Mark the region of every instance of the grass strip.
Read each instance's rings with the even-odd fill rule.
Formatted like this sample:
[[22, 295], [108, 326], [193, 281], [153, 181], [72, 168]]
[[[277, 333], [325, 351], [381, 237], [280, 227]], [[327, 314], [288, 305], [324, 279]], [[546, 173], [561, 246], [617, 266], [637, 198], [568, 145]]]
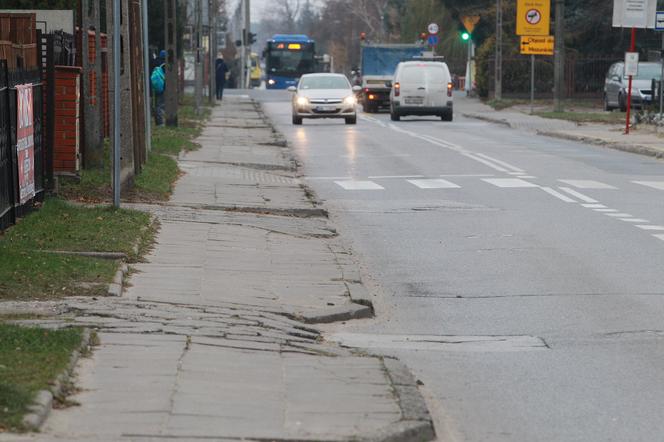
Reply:
[[22, 420], [38, 391], [49, 388], [49, 383], [65, 370], [72, 353], [81, 344], [82, 334], [81, 330], [76, 328], [57, 330], [49, 330], [38, 328], [30, 328], [0, 323], [0, 432], [4, 430], [23, 431]]
[[[77, 295], [103, 295], [117, 270], [118, 262], [87, 257], [53, 254], [52, 251], [79, 252], [123, 252], [132, 260], [138, 259], [150, 244], [154, 234], [149, 215], [142, 212], [109, 208], [89, 208], [76, 206], [60, 199], [48, 199], [40, 210], [34, 211], [0, 237], [0, 299], [49, 299]], [[138, 253], [133, 247], [139, 243]]]
[[612, 112], [574, 112], [571, 111], [567, 112], [536, 112], [533, 114], [544, 118], [565, 120], [577, 123], [603, 123], [614, 124], [623, 123], [625, 118], [624, 113]]

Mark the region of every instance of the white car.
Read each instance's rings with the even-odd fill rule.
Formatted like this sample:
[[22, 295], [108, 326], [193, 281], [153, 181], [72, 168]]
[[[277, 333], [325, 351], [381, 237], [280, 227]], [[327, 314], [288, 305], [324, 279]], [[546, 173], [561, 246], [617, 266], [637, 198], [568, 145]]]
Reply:
[[399, 63], [395, 72], [390, 98], [391, 119], [398, 122], [402, 116], [415, 115], [421, 116], [428, 115], [438, 116], [444, 121], [453, 121], [453, 85], [447, 64], [439, 61], [409, 61]]
[[362, 88], [351, 86], [347, 78], [342, 74], [319, 73], [303, 75], [300, 79], [297, 88], [292, 86], [287, 89], [294, 93], [292, 101], [292, 124], [301, 125], [304, 118], [344, 118], [347, 124], [357, 124], [357, 114], [356, 110], [357, 102], [355, 93]]

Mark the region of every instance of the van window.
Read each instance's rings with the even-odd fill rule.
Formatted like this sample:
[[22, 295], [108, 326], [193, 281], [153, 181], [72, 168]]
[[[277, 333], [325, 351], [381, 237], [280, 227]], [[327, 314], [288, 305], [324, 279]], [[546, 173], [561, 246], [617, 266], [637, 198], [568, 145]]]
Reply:
[[401, 83], [408, 84], [416, 84], [420, 85], [427, 84], [446, 84], [448, 80], [446, 73], [442, 66], [428, 66], [408, 66], [404, 67], [401, 76]]

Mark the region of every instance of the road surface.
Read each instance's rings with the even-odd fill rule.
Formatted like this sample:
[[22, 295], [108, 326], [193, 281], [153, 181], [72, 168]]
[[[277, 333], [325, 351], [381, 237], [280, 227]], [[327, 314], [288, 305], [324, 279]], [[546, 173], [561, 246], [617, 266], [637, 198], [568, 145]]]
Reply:
[[460, 117], [465, 99], [457, 99], [455, 121], [449, 124], [433, 118], [406, 118], [394, 124], [387, 114], [361, 114], [357, 126], [345, 126], [343, 120], [307, 121], [300, 127], [292, 126], [288, 93], [259, 90], [253, 93], [302, 160], [307, 183], [327, 205], [338, 228], [363, 265], [365, 278], [375, 296], [377, 319], [331, 327], [329, 337], [350, 345], [401, 358], [423, 383], [441, 440], [484, 441], [660, 441], [664, 432], [664, 174], [664, 163], [658, 160], [582, 144], [552, 139]]

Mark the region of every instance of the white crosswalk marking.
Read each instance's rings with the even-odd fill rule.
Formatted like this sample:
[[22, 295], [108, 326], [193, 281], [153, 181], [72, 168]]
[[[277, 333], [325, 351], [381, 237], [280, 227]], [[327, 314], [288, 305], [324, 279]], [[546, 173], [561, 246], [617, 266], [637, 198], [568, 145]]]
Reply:
[[410, 183], [416, 186], [421, 189], [446, 189], [461, 188], [458, 185], [446, 180], [442, 179], [418, 179], [414, 180], [406, 180]]
[[341, 187], [346, 190], [384, 190], [384, 187], [381, 186], [372, 181], [365, 181], [349, 180], [344, 181], [335, 181], [335, 183]]
[[648, 223], [649, 221], [644, 219], [634, 218], [620, 218], [621, 221], [632, 223]]
[[605, 205], [601, 204], [582, 204], [583, 207], [593, 209], [606, 209], [607, 207]]
[[541, 187], [542, 190], [551, 195], [565, 202], [570, 203], [576, 203], [576, 201], [570, 198], [565, 195], [560, 193], [549, 187]]
[[655, 237], [663, 241], [664, 241], [664, 234], [654, 234], [656, 235], [652, 235]]
[[582, 189], [616, 189], [616, 187], [598, 181], [590, 180], [557, 180], [559, 181], [577, 188]]
[[540, 186], [521, 179], [515, 178], [497, 178], [495, 179], [484, 179], [482, 180], [497, 187], [504, 188], [535, 188]]
[[664, 181], [632, 181], [633, 183], [653, 188], [659, 190], [664, 190]]

